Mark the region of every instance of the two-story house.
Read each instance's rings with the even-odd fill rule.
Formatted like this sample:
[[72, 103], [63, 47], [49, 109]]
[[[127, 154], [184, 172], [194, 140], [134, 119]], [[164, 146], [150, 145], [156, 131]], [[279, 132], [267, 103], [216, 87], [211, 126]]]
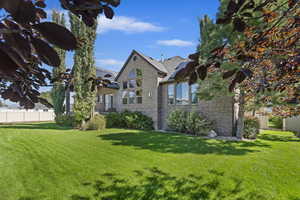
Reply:
[[97, 112], [114, 111], [120, 112], [125, 110], [134, 111], [139, 111], [153, 119], [155, 128], [164, 130], [168, 130], [167, 121], [168, 114], [173, 110], [179, 109], [189, 111], [197, 111], [206, 117], [214, 123], [214, 128], [218, 135], [227, 136], [234, 136], [235, 114], [233, 97], [225, 97], [210, 101], [199, 101], [197, 94], [197, 90], [202, 88], [198, 84], [190, 85], [186, 82], [176, 82], [173, 78], [177, 71], [186, 65], [189, 60], [176, 56], [160, 61], [158, 61], [137, 51], [133, 50], [119, 73], [116, 76], [113, 72], [97, 70], [98, 76], [102, 73], [110, 73], [113, 80], [117, 83], [119, 87], [104, 88], [99, 90], [96, 109]]

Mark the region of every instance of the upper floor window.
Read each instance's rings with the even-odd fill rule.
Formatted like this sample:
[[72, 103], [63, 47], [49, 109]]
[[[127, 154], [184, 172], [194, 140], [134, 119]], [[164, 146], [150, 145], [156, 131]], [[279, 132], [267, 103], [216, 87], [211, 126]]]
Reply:
[[136, 79], [136, 70], [134, 69], [129, 72], [128, 79]]
[[196, 104], [200, 101], [199, 100], [197, 93], [199, 86], [199, 84], [195, 83], [197, 84], [194, 84], [190, 86], [191, 88], [191, 102], [192, 104]]
[[168, 104], [174, 104], [174, 84], [170, 84], [169, 86], [168, 84]]
[[[134, 103], [141, 104], [142, 102], [142, 89], [141, 91], [142, 85], [142, 75], [143, 77], [142, 70], [140, 69], [134, 69], [130, 71], [128, 75], [128, 79], [125, 81], [123, 81], [123, 90], [128, 92], [128, 94], [127, 96], [123, 96], [122, 99], [123, 104], [136, 104]], [[125, 97], [128, 100], [124, 100]]]
[[183, 83], [178, 83], [176, 86], [176, 104], [181, 105], [185, 105], [189, 104], [189, 86], [187, 82], [181, 82]]
[[128, 88], [128, 84], [127, 81], [123, 81], [123, 89], [127, 89]]

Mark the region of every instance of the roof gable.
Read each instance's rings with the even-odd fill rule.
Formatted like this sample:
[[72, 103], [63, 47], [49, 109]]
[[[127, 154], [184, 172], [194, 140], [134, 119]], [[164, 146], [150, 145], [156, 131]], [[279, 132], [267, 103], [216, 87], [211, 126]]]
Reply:
[[141, 58], [149, 64], [160, 73], [165, 75], [165, 77], [168, 73], [168, 72], [163, 64], [156, 60], [150, 57], [146, 56], [139, 52], [135, 50], [134, 49], [128, 58], [120, 71], [116, 77], [115, 80], [116, 82], [120, 76], [123, 72], [129, 62], [135, 54], [139, 55]]

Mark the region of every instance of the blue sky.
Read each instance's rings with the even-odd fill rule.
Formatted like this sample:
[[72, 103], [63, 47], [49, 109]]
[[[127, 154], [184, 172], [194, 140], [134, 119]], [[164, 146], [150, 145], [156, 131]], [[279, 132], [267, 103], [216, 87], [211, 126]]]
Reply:
[[[149, 56], [160, 59], [162, 54], [166, 58], [178, 55], [183, 57], [187, 57], [187, 55], [194, 52], [199, 38], [199, 31], [198, 18], [206, 14], [214, 18], [219, 5], [219, 0], [188, 0], [184, 1], [176, 0], [122, 0], [121, 5], [115, 9], [116, 15], [113, 20], [106, 19], [102, 16], [99, 20], [99, 25], [96, 43], [95, 57], [97, 66], [116, 71], [120, 70], [133, 48]], [[49, 9], [61, 9], [58, 0], [46, 0]], [[72, 66], [72, 56], [70, 53], [67, 59], [68, 66]]]
[[[183, 1], [177, 0], [122, 0], [121, 5], [115, 9], [116, 16], [113, 20], [105, 19], [102, 15], [98, 20], [98, 32], [95, 47], [95, 52], [96, 66], [115, 71], [119, 71], [133, 49], [135, 49], [153, 58], [160, 59], [162, 54], [166, 58], [174, 56], [178, 56], [187, 57], [190, 53], [194, 53], [199, 39], [199, 29], [198, 18], [202, 17], [206, 14], [214, 19], [219, 5], [219, 0], [187, 0]], [[50, 14], [52, 9], [61, 10], [59, 0], [46, 0], [48, 13]], [[67, 66], [72, 68], [73, 62], [72, 53], [67, 53]], [[41, 88], [41, 91], [46, 91], [51, 88]]]

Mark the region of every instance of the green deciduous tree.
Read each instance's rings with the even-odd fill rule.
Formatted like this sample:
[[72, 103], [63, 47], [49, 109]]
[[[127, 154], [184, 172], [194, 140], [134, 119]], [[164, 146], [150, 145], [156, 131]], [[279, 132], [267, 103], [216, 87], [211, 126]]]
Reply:
[[[55, 48], [56, 51], [61, 61], [60, 65], [57, 67], [53, 68], [52, 75], [54, 80], [54, 85], [52, 89], [51, 96], [55, 114], [57, 116], [62, 115], [65, 111], [64, 100], [65, 102], [65, 86], [63, 80], [59, 79], [61, 73], [64, 73], [66, 70], [65, 57], [66, 59], [66, 51], [62, 49], [58, 48]], [[58, 12], [53, 10], [52, 14], [52, 18], [53, 22], [54, 22], [61, 25], [65, 27], [66, 26], [65, 17], [63, 13], [62, 14]]]
[[80, 47], [75, 51], [74, 58], [73, 74], [74, 76], [74, 84], [75, 98], [74, 102], [73, 111], [75, 115], [76, 120], [82, 124], [83, 123], [92, 117], [94, 111], [96, 94], [96, 87], [93, 87], [92, 79], [96, 79], [96, 71], [94, 57], [94, 45], [96, 38], [96, 34], [97, 24], [91, 27], [87, 27], [76, 15], [70, 14], [70, 18], [71, 28], [73, 33], [81, 42]]

